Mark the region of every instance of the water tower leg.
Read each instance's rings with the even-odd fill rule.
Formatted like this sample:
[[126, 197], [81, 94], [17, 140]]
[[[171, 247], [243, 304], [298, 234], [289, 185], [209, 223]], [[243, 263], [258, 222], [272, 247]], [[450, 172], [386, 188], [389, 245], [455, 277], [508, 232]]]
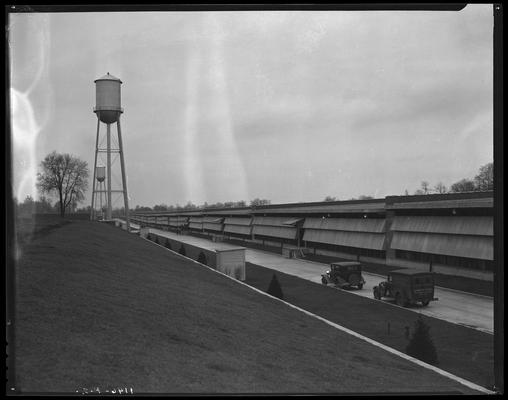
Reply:
[[90, 219], [93, 220], [95, 219], [94, 200], [96, 193], [95, 189], [96, 187], [96, 169], [98, 150], [99, 140], [99, 136], [100, 120], [101, 119], [97, 118], [97, 124], [96, 143], [95, 158], [94, 162], [93, 173], [93, 183], [92, 187], [93, 187], [91, 203], [91, 210]]
[[98, 184], [99, 189], [98, 193], [99, 201], [99, 218], [103, 219], [104, 218], [103, 213], [103, 193], [102, 191], [106, 189], [103, 186], [103, 182], [97, 182]]
[[107, 210], [106, 219], [109, 221], [112, 217], [112, 213], [111, 190], [111, 138], [110, 125], [108, 122], [107, 127]]
[[123, 190], [124, 198], [124, 204], [126, 220], [127, 231], [130, 231], [129, 204], [128, 201], [128, 194], [126, 180], [126, 176], [124, 159], [123, 146], [121, 132], [120, 119], [120, 115], [117, 121], [117, 127], [119, 147], [121, 165], [122, 179]]

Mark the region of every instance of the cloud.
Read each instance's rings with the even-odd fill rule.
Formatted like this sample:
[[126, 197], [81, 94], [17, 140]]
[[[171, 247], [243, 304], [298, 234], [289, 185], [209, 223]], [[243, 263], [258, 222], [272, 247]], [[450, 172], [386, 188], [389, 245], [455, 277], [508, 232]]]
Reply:
[[[131, 198], [138, 204], [239, 200], [243, 197], [267, 197], [273, 201], [317, 201], [330, 194], [345, 198], [361, 194], [395, 194], [419, 185], [420, 180], [451, 180], [460, 177], [491, 154], [492, 66], [492, 7], [478, 5], [459, 12], [341, 12], [83, 13], [50, 15], [47, 86], [50, 90], [33, 90], [31, 100], [35, 115], [49, 115], [47, 126], [38, 133], [37, 158], [52, 150], [73, 153], [93, 163], [96, 120], [91, 110], [95, 102], [93, 80], [109, 71], [122, 79], [122, 129]], [[29, 55], [39, 50], [30, 46], [36, 36], [41, 14], [20, 15], [11, 28], [14, 34], [13, 46], [14, 80], [19, 88], [27, 88], [34, 73]], [[54, 104], [54, 111], [45, 113], [46, 104]]]

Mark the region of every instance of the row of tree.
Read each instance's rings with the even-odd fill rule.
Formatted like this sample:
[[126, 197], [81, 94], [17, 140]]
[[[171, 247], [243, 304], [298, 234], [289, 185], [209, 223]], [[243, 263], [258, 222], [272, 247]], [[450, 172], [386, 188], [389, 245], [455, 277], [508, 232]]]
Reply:
[[[152, 208], [144, 206], [137, 205], [134, 209], [134, 211], [172, 211], [191, 210], [202, 209], [225, 208], [232, 208], [247, 207], [247, 202], [243, 200], [239, 201], [234, 201], [220, 202], [209, 204], [206, 202], [201, 205], [196, 205], [191, 202], [190, 201], [186, 204], [182, 206], [178, 204], [174, 205], [170, 205], [162, 204], [156, 205]], [[257, 198], [250, 201], [249, 206], [253, 207], [271, 204], [271, 200]]]
[[[464, 178], [452, 184], [449, 189], [441, 182], [437, 182], [432, 188], [428, 181], [421, 181], [421, 187], [415, 191], [414, 195], [422, 195], [434, 193], [454, 193], [482, 191], [490, 191], [494, 189], [494, 174], [493, 163], [487, 163], [479, 168], [477, 175], [473, 178]], [[405, 194], [408, 195], [407, 189]]]
[[[374, 197], [366, 195], [361, 195], [356, 198], [354, 197], [347, 200], [365, 200], [374, 199]], [[331, 196], [326, 196], [324, 200], [326, 202], [339, 201], [339, 198]]]
[[[90, 206], [78, 209], [77, 205], [84, 199], [84, 195], [88, 187], [89, 170], [86, 162], [68, 154], [60, 154], [53, 151], [44, 158], [40, 165], [40, 171], [37, 175], [37, 187], [41, 196], [36, 202], [30, 195], [21, 203], [16, 203], [18, 213], [50, 213], [59, 212], [62, 217], [67, 211], [76, 212], [90, 212]], [[451, 185], [449, 189], [440, 181], [432, 187], [428, 181], [422, 181], [420, 188], [415, 191], [415, 195], [435, 193], [450, 193], [493, 190], [494, 184], [493, 163], [489, 163], [480, 167], [477, 175], [473, 178], [465, 178]], [[174, 205], [159, 204], [151, 207], [137, 205], [132, 211], [176, 211], [202, 209], [247, 207], [247, 201], [235, 201], [219, 202], [211, 204], [205, 203], [197, 206], [190, 201], [183, 206], [178, 204]], [[262, 206], [271, 204], [271, 200], [256, 198], [249, 202], [250, 207]], [[372, 196], [363, 195], [348, 200], [364, 200], [373, 199]], [[323, 201], [336, 201], [340, 199], [328, 195]], [[53, 205], [47, 196], [58, 199]], [[116, 214], [123, 212], [122, 208], [114, 210]], [[407, 189], [404, 194], [409, 195]]]
[[[465, 178], [453, 183], [448, 189], [443, 182], [438, 182], [432, 187], [428, 181], [422, 181], [419, 189], [414, 192], [414, 195], [438, 194], [483, 191], [491, 191], [494, 187], [494, 174], [493, 163], [487, 163], [479, 168], [477, 175], [473, 178]], [[372, 196], [362, 195], [356, 198], [352, 198], [347, 200], [364, 200], [373, 199]], [[328, 196], [324, 199], [325, 202], [338, 201], [338, 197]], [[406, 188], [405, 195], [407, 196], [410, 194]]]

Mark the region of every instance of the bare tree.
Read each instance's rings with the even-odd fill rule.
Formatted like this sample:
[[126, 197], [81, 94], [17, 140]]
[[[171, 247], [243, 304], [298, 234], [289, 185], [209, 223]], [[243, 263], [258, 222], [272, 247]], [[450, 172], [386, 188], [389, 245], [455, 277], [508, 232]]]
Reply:
[[427, 194], [429, 189], [429, 182], [427, 181], [422, 181], [421, 184], [421, 189], [423, 190], [424, 194]]
[[336, 197], [329, 196], [325, 196], [327, 197], [324, 199], [325, 202], [336, 201]]
[[493, 163], [489, 163], [480, 167], [478, 175], [475, 176], [474, 181], [475, 185], [475, 189], [479, 191], [486, 191], [493, 190], [494, 186], [494, 178]]
[[450, 192], [470, 192], [475, 190], [475, 182], [469, 179], [463, 179], [451, 185]]
[[42, 171], [37, 174], [37, 188], [41, 193], [54, 194], [58, 197], [58, 202], [60, 214], [63, 218], [66, 210], [84, 199], [84, 193], [87, 189], [89, 172], [86, 162], [69, 154], [60, 154], [55, 151], [48, 154], [40, 164]]
[[251, 206], [257, 206], [268, 205], [272, 202], [270, 200], [266, 199], [261, 199], [257, 198], [253, 200], [251, 200], [250, 205]]
[[443, 194], [447, 192], [447, 188], [446, 187], [442, 182], [438, 182], [434, 187], [434, 190], [438, 193]]

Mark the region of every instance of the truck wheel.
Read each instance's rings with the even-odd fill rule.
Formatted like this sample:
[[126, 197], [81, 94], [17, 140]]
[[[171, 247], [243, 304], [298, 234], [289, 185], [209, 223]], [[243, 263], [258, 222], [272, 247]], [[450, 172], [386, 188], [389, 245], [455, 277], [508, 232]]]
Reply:
[[396, 302], [396, 304], [402, 307], [406, 307], [407, 303], [403, 297], [404, 296], [400, 293], [397, 293], [395, 298]]
[[422, 304], [424, 307], [429, 305], [430, 301], [426, 300], [428, 301], [422, 301]]
[[363, 284], [358, 284], [357, 286], [360, 291], [363, 287]]
[[327, 285], [327, 283], [328, 283], [326, 278], [322, 277], [321, 282], [322, 280], [322, 284]]

